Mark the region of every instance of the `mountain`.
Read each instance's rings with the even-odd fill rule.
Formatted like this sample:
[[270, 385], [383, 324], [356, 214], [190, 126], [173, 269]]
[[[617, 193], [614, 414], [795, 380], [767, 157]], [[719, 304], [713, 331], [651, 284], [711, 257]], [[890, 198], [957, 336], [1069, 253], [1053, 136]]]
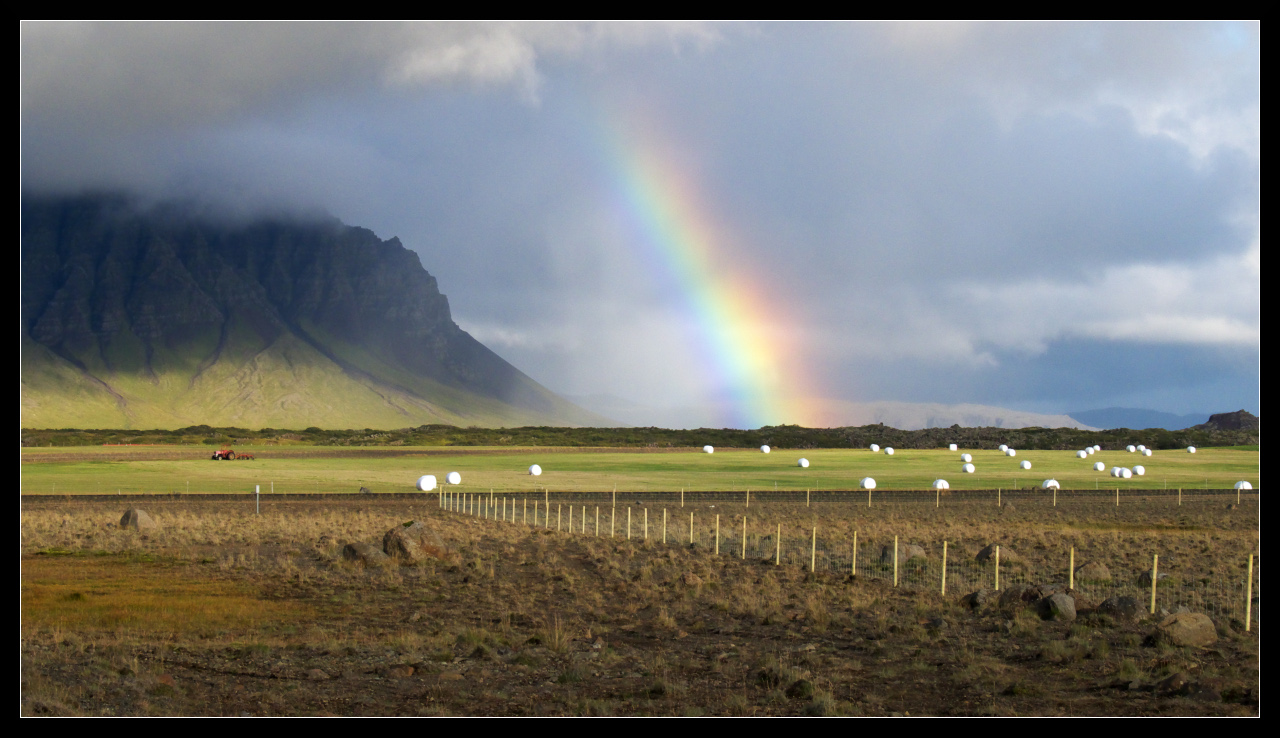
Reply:
[[1226, 430], [1231, 431], [1241, 430], [1246, 431], [1260, 431], [1260, 418], [1242, 409], [1236, 412], [1215, 414], [1211, 416], [1207, 422], [1193, 427], [1197, 430], [1214, 431]]
[[544, 388], [460, 329], [452, 320], [448, 301], [416, 255], [394, 238], [384, 241], [367, 229], [348, 226], [332, 218], [268, 218], [234, 221], [205, 216], [184, 205], [165, 205], [142, 210], [122, 196], [47, 197], [27, 195], [21, 204], [21, 422], [24, 427], [174, 428], [197, 424], [255, 427], [393, 428], [435, 423], [489, 426], [542, 425], [610, 425], [609, 420], [577, 407]]
[[1161, 428], [1169, 430], [1182, 430], [1204, 422], [1209, 413], [1196, 413], [1181, 415], [1145, 409], [1113, 407], [1109, 408], [1070, 412], [1071, 416], [1093, 427], [1110, 429], [1115, 428], [1143, 429], [1150, 428]]

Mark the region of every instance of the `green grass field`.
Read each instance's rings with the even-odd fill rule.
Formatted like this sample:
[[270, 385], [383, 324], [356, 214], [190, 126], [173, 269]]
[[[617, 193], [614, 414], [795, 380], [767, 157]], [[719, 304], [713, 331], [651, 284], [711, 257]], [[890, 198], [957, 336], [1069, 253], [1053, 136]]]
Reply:
[[[1259, 452], [1257, 447], [1204, 448], [1194, 455], [1180, 451], [1157, 451], [1150, 457], [1106, 449], [1082, 461], [1071, 451], [1020, 451], [1015, 459], [993, 450], [972, 450], [976, 473], [961, 472], [960, 451], [898, 450], [893, 457], [864, 450], [777, 450], [767, 455], [755, 450], [721, 449], [711, 456], [697, 451], [616, 451], [605, 449], [466, 449], [412, 448], [236, 447], [257, 455], [254, 461], [211, 461], [209, 446], [165, 447], [34, 448], [21, 450], [21, 493], [30, 494], [244, 493], [261, 484], [262, 493], [350, 493], [367, 486], [376, 493], [413, 491], [418, 476], [433, 473], [441, 483], [451, 470], [462, 474], [461, 491], [530, 492], [547, 488], [553, 491], [676, 491], [680, 489], [717, 491], [854, 489], [868, 475], [876, 480], [878, 490], [927, 489], [937, 477], [946, 479], [953, 489], [1028, 488], [1055, 477], [1064, 489], [1229, 488], [1242, 479], [1259, 488]], [[1147, 475], [1124, 480], [1091, 469], [1100, 460], [1106, 467], [1144, 465]], [[526, 471], [535, 462], [545, 470], [534, 478]], [[1031, 471], [1018, 468], [1023, 459], [1032, 462]], [[796, 466], [802, 456], [810, 461], [808, 469]]]

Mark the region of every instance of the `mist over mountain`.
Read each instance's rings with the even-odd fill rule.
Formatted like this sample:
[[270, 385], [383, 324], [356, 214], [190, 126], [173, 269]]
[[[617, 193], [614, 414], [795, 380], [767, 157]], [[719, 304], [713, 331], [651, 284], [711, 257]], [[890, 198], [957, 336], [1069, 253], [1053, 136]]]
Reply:
[[27, 427], [176, 427], [201, 423], [264, 427], [399, 427], [429, 423], [490, 425], [609, 425], [608, 420], [581, 409], [551, 393], [459, 328], [452, 320], [448, 300], [415, 255], [394, 238], [383, 241], [369, 230], [314, 216], [223, 219], [183, 205], [166, 204], [144, 208], [116, 194], [63, 197], [24, 195], [21, 210], [22, 424]]

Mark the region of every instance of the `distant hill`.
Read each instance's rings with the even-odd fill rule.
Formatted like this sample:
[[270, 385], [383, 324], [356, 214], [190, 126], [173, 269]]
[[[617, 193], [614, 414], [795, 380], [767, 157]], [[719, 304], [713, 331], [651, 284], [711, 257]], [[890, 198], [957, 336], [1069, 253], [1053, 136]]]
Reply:
[[70, 198], [23, 196], [21, 208], [21, 423], [23, 427], [172, 428], [203, 424], [248, 427], [395, 428], [437, 423], [486, 426], [611, 424], [548, 391], [459, 328], [451, 318], [448, 300], [415, 255], [394, 238], [383, 241], [370, 231], [329, 219], [264, 219], [232, 224], [205, 217], [184, 206], [169, 205], [142, 211], [121, 196], [89, 196]]
[[1119, 428], [1141, 429], [1152, 428], [1162, 428], [1168, 430], [1182, 430], [1204, 422], [1209, 413], [1196, 413], [1181, 415], [1145, 409], [1113, 407], [1109, 408], [1070, 412], [1070, 416], [1092, 427], [1108, 429]]
[[1236, 412], [1215, 414], [1205, 423], [1195, 426], [1195, 430], [1216, 431], [1260, 431], [1260, 418], [1242, 409]]

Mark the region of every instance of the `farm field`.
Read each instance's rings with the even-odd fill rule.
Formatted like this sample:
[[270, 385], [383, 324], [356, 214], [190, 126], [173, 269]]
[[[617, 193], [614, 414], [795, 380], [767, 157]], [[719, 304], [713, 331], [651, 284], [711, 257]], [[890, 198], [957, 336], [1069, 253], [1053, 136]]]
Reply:
[[[874, 477], [878, 490], [927, 490], [936, 478], [945, 478], [955, 490], [1031, 488], [1052, 477], [1065, 489], [1119, 489], [1124, 490], [1228, 488], [1241, 479], [1259, 488], [1259, 454], [1256, 447], [1198, 449], [1198, 453], [1162, 450], [1147, 458], [1121, 450], [1103, 450], [1083, 461], [1068, 451], [1025, 451], [1012, 458], [996, 450], [969, 450], [977, 471], [971, 475], [961, 472], [960, 451], [902, 449], [890, 456], [859, 449], [780, 449], [764, 455], [757, 449], [720, 449], [709, 455], [696, 450], [588, 449], [566, 448], [513, 449], [509, 448], [311, 447], [250, 446], [237, 449], [256, 455], [253, 461], [210, 461], [211, 446], [25, 448], [21, 450], [22, 494], [233, 493], [253, 492], [254, 485], [280, 493], [350, 493], [365, 487], [375, 492], [410, 492], [419, 475], [434, 474], [440, 482], [450, 470], [462, 474], [462, 490], [509, 494], [549, 490], [567, 492], [704, 490], [709, 491], [857, 489], [862, 477]], [[1146, 475], [1120, 480], [1091, 468], [1099, 460], [1107, 467], [1145, 465]], [[526, 472], [531, 464], [540, 464], [544, 474], [534, 478]], [[800, 457], [810, 460], [808, 469], [796, 466]], [[1025, 459], [1033, 464], [1030, 471], [1018, 468]]]
[[[702, 455], [521, 452], [516, 454], [449, 454], [434, 472], [483, 477], [485, 464], [463, 467], [469, 461], [540, 463], [553, 470], [569, 459], [579, 483], [526, 489], [528, 478], [504, 492], [453, 486], [446, 497], [397, 495], [183, 497], [24, 496], [22, 513], [22, 710], [23, 714], [421, 715], [1258, 715], [1260, 580], [1258, 494], [1219, 490], [1175, 494], [1161, 490], [1096, 491], [960, 490], [946, 496], [900, 489], [874, 493], [788, 490], [753, 493], [729, 489], [686, 492], [644, 487], [646, 467], [668, 474], [667, 459], [703, 461]], [[438, 534], [449, 553], [415, 562], [344, 556], [348, 543], [374, 543], [411, 520]], [[424, 457], [279, 458], [366, 485], [359, 466], [372, 467], [389, 480], [422, 470]], [[1193, 647], [1157, 637], [1162, 617], [1183, 608], [1211, 617], [1214, 642]], [[238, 472], [264, 462], [199, 460], [24, 462], [23, 475], [66, 464], [79, 468], [178, 464]], [[1064, 589], [1075, 563], [1074, 620], [1042, 620], [1026, 588]], [[772, 472], [744, 451], [714, 460], [762, 486]], [[1258, 459], [1256, 453], [1223, 450], [1202, 458], [1228, 479]], [[151, 531], [120, 529], [120, 516], [132, 505], [145, 508], [159, 525]], [[1101, 606], [1111, 597], [1132, 597], [1140, 612], [1123, 617]], [[976, 559], [991, 543], [1003, 547], [998, 591], [995, 562]], [[1149, 611], [1149, 571], [1159, 556], [1154, 616]], [[600, 489], [611, 475], [633, 480], [616, 493]], [[941, 592], [943, 542], [947, 544], [946, 592]], [[975, 604], [965, 596], [982, 589], [991, 599]], [[832, 457], [851, 471], [863, 462]]]

